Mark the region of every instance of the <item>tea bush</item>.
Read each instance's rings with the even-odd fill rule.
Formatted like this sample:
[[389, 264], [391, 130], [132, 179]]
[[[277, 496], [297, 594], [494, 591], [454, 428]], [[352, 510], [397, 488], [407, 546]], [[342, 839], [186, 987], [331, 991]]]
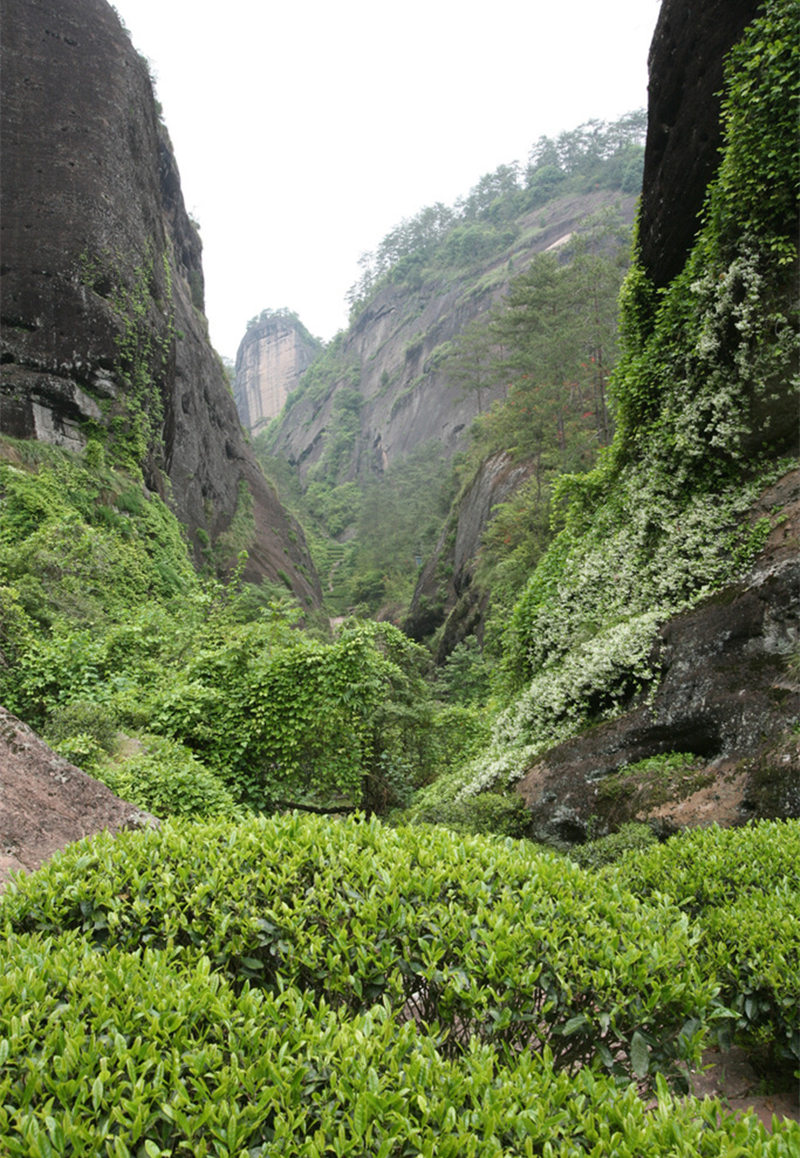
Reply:
[[292, 986], [353, 1015], [382, 1000], [401, 1015], [436, 1027], [444, 1054], [461, 1055], [472, 1036], [491, 1043], [511, 1057], [522, 1049], [550, 1047], [555, 1068], [572, 1070], [591, 1062], [620, 1075], [649, 1079], [658, 1071], [676, 1075], [676, 1061], [697, 1054], [716, 990], [696, 970], [694, 935], [685, 914], [659, 899], [646, 903], [554, 856], [533, 854], [529, 846], [472, 837], [455, 838], [444, 830], [425, 827], [391, 830], [373, 822], [287, 816], [241, 823], [168, 824], [159, 832], [101, 835], [70, 847], [35, 875], [18, 880], [2, 902], [7, 929], [59, 935], [73, 929], [104, 949], [179, 948], [204, 955], [237, 986], [246, 980], [273, 993]]
[[634, 850], [639, 851], [646, 849], [657, 843], [657, 837], [649, 825], [636, 822], [631, 822], [621, 826], [618, 831], [592, 840], [588, 840], [585, 844], [574, 847], [569, 852], [570, 857], [583, 868], [596, 869], [616, 861], [626, 854]]
[[715, 974], [721, 986], [720, 998], [736, 1015], [735, 1030], [741, 1041], [752, 1049], [770, 1055], [772, 1060], [793, 1059], [800, 1063], [800, 821], [791, 820], [780, 822], [761, 822], [741, 828], [695, 830], [641, 853], [627, 855], [607, 877], [645, 899], [666, 893], [704, 932], [700, 948], [706, 972]]
[[420, 1032], [412, 1020], [401, 1025], [386, 1003], [351, 1017], [290, 988], [271, 995], [245, 985], [238, 992], [201, 956], [184, 961], [175, 950], [110, 950], [100, 955], [74, 934], [55, 940], [33, 936], [10, 937], [0, 948], [0, 1124], [5, 1154], [33, 1158], [68, 1155], [78, 1158], [149, 1158], [169, 1154], [206, 1158], [351, 1156], [465, 1158], [545, 1155], [568, 1158], [587, 1153], [628, 1158], [713, 1158], [746, 1154], [751, 1158], [790, 1158], [800, 1141], [798, 1124], [776, 1120], [771, 1138], [752, 1114], [736, 1120], [715, 1101], [673, 1100], [660, 1078], [657, 1109], [649, 1111], [635, 1089], [584, 1069], [573, 1078], [554, 1071], [548, 1055], [502, 1057], [491, 1047], [474, 1043], [456, 1060], [444, 1058], [435, 1038]]
[[409, 824], [440, 824], [454, 832], [489, 835], [493, 834], [515, 838], [523, 838], [530, 828], [530, 815], [521, 797], [515, 794], [504, 795], [489, 792], [460, 801], [446, 801], [440, 804], [423, 805], [408, 810], [402, 819]]

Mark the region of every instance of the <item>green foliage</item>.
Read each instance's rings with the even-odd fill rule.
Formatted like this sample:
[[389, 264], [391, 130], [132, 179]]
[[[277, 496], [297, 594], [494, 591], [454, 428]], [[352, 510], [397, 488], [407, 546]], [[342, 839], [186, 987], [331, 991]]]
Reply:
[[737, 1120], [718, 1104], [673, 1099], [660, 1082], [657, 1110], [649, 1112], [635, 1090], [585, 1070], [574, 1079], [554, 1072], [548, 1058], [521, 1057], [504, 1065], [490, 1046], [473, 1047], [457, 1061], [443, 1057], [435, 1042], [409, 1022], [402, 1025], [380, 1004], [352, 1020], [292, 990], [269, 995], [246, 987], [238, 992], [211, 970], [207, 956], [185, 961], [168, 949], [95, 954], [77, 939], [48, 940], [14, 936], [1, 947], [0, 996], [3, 1068], [0, 1078], [0, 1129], [8, 1155], [100, 1155], [116, 1158], [187, 1152], [202, 1158], [280, 1153], [288, 1158], [318, 1158], [322, 1153], [399, 1158], [412, 1152], [448, 1158], [498, 1158], [542, 1153], [567, 1158], [580, 1148], [629, 1158], [705, 1158], [745, 1153], [752, 1158], [790, 1158], [800, 1137], [795, 1123], [776, 1121], [771, 1138], [752, 1114]]
[[236, 508], [230, 524], [226, 531], [219, 534], [214, 545], [214, 554], [221, 570], [231, 566], [232, 561], [245, 551], [252, 547], [256, 534], [255, 520], [253, 513], [253, 500], [249, 485], [245, 479], [241, 479], [239, 483]]
[[133, 751], [114, 761], [103, 761], [92, 772], [122, 799], [161, 818], [183, 816], [194, 818], [221, 815], [229, 818], [238, 814], [233, 796], [220, 779], [199, 762], [188, 748], [168, 738], [144, 734], [138, 740]]
[[611, 871], [613, 879], [643, 898], [667, 894], [703, 929], [702, 951], [708, 975], [716, 974], [721, 986], [721, 1000], [735, 1013], [735, 1033], [751, 1050], [771, 1055], [772, 1062], [786, 1057], [800, 1063], [800, 821], [760, 822], [741, 829], [709, 828], [688, 833], [640, 854], [629, 854]]
[[[449, 464], [442, 456], [440, 445], [432, 441], [421, 446], [381, 474], [368, 477], [360, 484], [360, 501], [355, 540], [343, 578], [349, 605], [366, 604], [367, 610], [374, 613], [388, 602], [399, 609], [408, 604], [418, 577], [417, 558], [423, 558], [433, 550], [453, 494], [453, 479]], [[364, 586], [367, 581], [373, 590], [367, 591]]]
[[477, 640], [474, 636], [469, 636], [457, 645], [447, 657], [437, 674], [436, 690], [445, 699], [451, 702], [467, 705], [474, 702], [484, 702], [489, 692], [490, 682], [490, 669]]
[[[642, 269], [634, 267], [623, 302], [622, 331], [628, 349], [615, 382], [621, 428], [620, 453], [635, 454], [658, 445], [679, 472], [719, 473], [741, 463], [754, 447], [779, 441], [782, 433], [769, 423], [773, 403], [794, 386], [798, 346], [796, 296], [792, 270], [797, 259], [798, 142], [795, 111], [800, 95], [800, 46], [796, 32], [800, 11], [796, 0], [769, 0], [728, 58], [722, 112], [725, 145], [719, 171], [708, 192], [701, 231], [683, 273], [656, 299]], [[793, 429], [796, 407], [787, 399]]]
[[88, 735], [94, 740], [100, 750], [108, 754], [114, 751], [117, 741], [117, 732], [118, 724], [115, 714], [107, 705], [88, 701], [75, 700], [68, 704], [58, 706], [52, 713], [48, 722], [47, 739], [52, 742], [60, 742], [79, 734]]
[[431, 803], [412, 808], [402, 815], [403, 822], [410, 824], [431, 824], [440, 825], [456, 833], [479, 835], [494, 835], [513, 838], [526, 837], [530, 827], [530, 816], [522, 798], [514, 794], [506, 795], [489, 792], [456, 802]]
[[[448, 781], [453, 800], [514, 781], [538, 751], [626, 708], [635, 696], [653, 692], [659, 673], [651, 667], [651, 651], [660, 622], [744, 573], [770, 530], [770, 519], [750, 525], [745, 517], [760, 491], [794, 463], [777, 458], [783, 443], [796, 433], [796, 370], [798, 347], [794, 293], [782, 264], [789, 247], [796, 253], [796, 212], [779, 222], [772, 206], [789, 204], [780, 193], [754, 231], [752, 217], [743, 216], [734, 191], [757, 171], [742, 160], [749, 138], [741, 126], [747, 116], [743, 93], [785, 91], [797, 84], [796, 3], [774, 3], [750, 28], [727, 73], [725, 174], [711, 185], [705, 222], [683, 273], [657, 298], [639, 267], [630, 275], [623, 296], [624, 357], [615, 377], [620, 425], [613, 445], [592, 473], [562, 476], [556, 485], [553, 505], [566, 524], [539, 562], [515, 606], [505, 631], [497, 692], [516, 701], [497, 717], [488, 753]], [[759, 150], [768, 150], [796, 204], [795, 134], [788, 135], [786, 115], [764, 128]], [[535, 287], [545, 301], [560, 274], [544, 266], [535, 272]], [[771, 68], [753, 71], [756, 57]]]
[[300, 632], [287, 631], [284, 623], [264, 619], [232, 631], [228, 624], [190, 657], [153, 706], [153, 721], [158, 730], [182, 741], [232, 786], [238, 796], [256, 808], [269, 808], [274, 801], [324, 800], [343, 794], [357, 802], [366, 776], [381, 753], [399, 746], [398, 757], [413, 740], [392, 715], [416, 699], [424, 700], [424, 685], [416, 670], [419, 650], [389, 624], [351, 623], [344, 625], [334, 643], [321, 643]]
[[[106, 433], [111, 435], [107, 448], [114, 462], [137, 472], [148, 459], [158, 455], [162, 447], [166, 374], [175, 339], [171, 273], [168, 255], [164, 252], [160, 261], [155, 258], [149, 243], [144, 254], [126, 254], [107, 248], [94, 255], [82, 254], [79, 260], [77, 275], [88, 291], [103, 298], [114, 313], [116, 324], [115, 344], [117, 355], [113, 373], [125, 388], [106, 428]], [[94, 450], [89, 455], [96, 459], [98, 451]]]
[[656, 898], [646, 904], [561, 859], [493, 839], [459, 838], [427, 826], [392, 831], [370, 822], [289, 816], [251, 821], [232, 829], [225, 821], [98, 838], [71, 846], [36, 875], [17, 879], [1, 905], [9, 933], [38, 932], [52, 937], [76, 930], [105, 950], [184, 949], [187, 959], [202, 954], [232, 982], [245, 980], [276, 995], [291, 986], [351, 1015], [364, 1014], [377, 1002], [432, 1029], [445, 1055], [461, 1057], [474, 1037], [495, 1045], [508, 1062], [529, 1049], [550, 1049], [555, 1067], [573, 1072], [586, 1063], [629, 1078], [673, 1074], [679, 1058], [696, 1057], [714, 989], [694, 967], [694, 933], [675, 907]]
[[657, 839], [650, 825], [635, 822], [631, 822], [621, 826], [617, 832], [587, 841], [585, 845], [580, 845], [570, 849], [569, 856], [583, 868], [596, 869], [619, 860], [625, 854], [631, 852], [640, 852], [657, 843]]

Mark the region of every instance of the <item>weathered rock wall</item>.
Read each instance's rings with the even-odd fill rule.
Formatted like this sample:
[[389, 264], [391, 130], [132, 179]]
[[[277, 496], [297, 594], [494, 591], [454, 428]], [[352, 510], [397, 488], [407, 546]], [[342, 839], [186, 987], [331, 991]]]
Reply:
[[499, 453], [485, 460], [448, 521], [432, 555], [421, 572], [403, 629], [411, 638], [422, 641], [446, 623], [438, 643], [436, 661], [441, 663], [459, 642], [472, 634], [482, 641], [484, 620], [491, 592], [473, 585], [478, 553], [484, 532], [494, 516], [494, 508], [506, 500], [531, 477], [533, 466], [527, 462], [515, 463], [510, 453]]
[[[273, 449], [297, 467], [302, 481], [321, 456], [332, 425], [337, 390], [356, 382], [365, 402], [360, 413], [361, 431], [349, 462], [349, 479], [368, 471], [380, 472], [432, 439], [438, 442], [448, 458], [462, 446], [468, 427], [479, 411], [475, 393], [464, 396], [449, 386], [439, 360], [443, 349], [469, 323], [483, 314], [507, 289], [509, 279], [524, 271], [533, 256], [569, 235], [582, 220], [610, 204], [617, 206], [623, 219], [632, 223], [636, 198], [602, 190], [594, 193], [565, 196], [523, 217], [511, 264], [507, 255], [487, 265], [478, 276], [452, 274], [413, 290], [401, 285], [383, 287], [346, 333], [340, 351], [341, 378], [332, 380], [325, 398], [302, 397], [282, 418]], [[482, 397], [482, 409], [487, 409], [503, 388]]]
[[255, 435], [282, 410], [288, 394], [298, 386], [301, 375], [308, 367], [318, 351], [318, 344], [309, 342], [295, 322], [290, 318], [271, 317], [248, 329], [237, 351], [234, 398], [242, 426]]
[[158, 823], [155, 818], [116, 797], [109, 789], [57, 755], [23, 723], [0, 706], [0, 892], [11, 872], [32, 872], [67, 844], [105, 829], [113, 833], [122, 829], [149, 826]]
[[724, 58], [761, 7], [758, 0], [663, 0], [649, 55], [648, 124], [639, 226], [640, 251], [643, 264], [657, 288], [663, 288], [680, 272], [694, 240], [707, 186], [718, 168], [721, 141], [720, 110]]
[[290, 574], [294, 591], [306, 602], [320, 602], [320, 593], [299, 527], [280, 506], [246, 445], [220, 361], [209, 344], [204, 314], [200, 240], [186, 213], [176, 164], [165, 128], [159, 122], [146, 62], [134, 50], [112, 7], [102, 0], [2, 0], [2, 246], [0, 432], [23, 438], [38, 438], [79, 450], [91, 432], [132, 437], [145, 419], [145, 446], [137, 451], [148, 486], [168, 499], [201, 558], [200, 530], [214, 540], [229, 527], [241, 503], [251, 504], [256, 533], [249, 545], [248, 579], [277, 578], [279, 569]]

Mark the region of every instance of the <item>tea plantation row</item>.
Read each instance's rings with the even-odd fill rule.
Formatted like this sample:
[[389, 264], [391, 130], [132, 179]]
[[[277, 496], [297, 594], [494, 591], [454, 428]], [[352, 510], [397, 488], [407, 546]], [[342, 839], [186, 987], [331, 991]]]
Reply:
[[[710, 1030], [738, 1019], [763, 1043], [770, 1032], [775, 1054], [791, 1052], [800, 942], [798, 824], [762, 825], [746, 832], [745, 870], [716, 830], [649, 851], [596, 874], [520, 842], [453, 835], [434, 828], [395, 830], [362, 819], [335, 821], [294, 815], [242, 822], [173, 823], [160, 830], [99, 837], [73, 845], [39, 872], [12, 885], [0, 910], [6, 933], [0, 953], [0, 1133], [9, 1154], [143, 1156], [368, 1155], [383, 1158], [424, 1155], [717, 1155], [790, 1156], [800, 1152], [800, 1126], [783, 1122], [770, 1138], [753, 1115], [736, 1122], [716, 1104], [679, 1098], [685, 1064], [695, 1061]], [[732, 944], [726, 973], [715, 914], [728, 903], [757, 906], [762, 885], [784, 910], [749, 963], [750, 1010], [721, 1004], [742, 972], [741, 945]], [[687, 902], [706, 846], [707, 879], [698, 913]], [[645, 1109], [648, 1088], [658, 1108]]]

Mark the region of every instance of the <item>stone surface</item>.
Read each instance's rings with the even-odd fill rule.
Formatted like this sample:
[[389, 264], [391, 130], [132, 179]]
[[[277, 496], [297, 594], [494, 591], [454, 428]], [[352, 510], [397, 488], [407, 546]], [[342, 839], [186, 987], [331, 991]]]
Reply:
[[[598, 726], [548, 751], [516, 786], [531, 813], [532, 832], [539, 840], [584, 840], [590, 820], [597, 836], [630, 820], [650, 821], [662, 834], [715, 821], [727, 826], [760, 817], [771, 819], [800, 816], [800, 737], [792, 730], [800, 714], [800, 684], [787, 665], [800, 643], [800, 471], [792, 471], [765, 492], [752, 514], [753, 520], [777, 509], [781, 513], [763, 551], [746, 576], [664, 625], [650, 662], [662, 675], [651, 704], [642, 702], [617, 719]], [[692, 752], [699, 758], [691, 773], [676, 774], [657, 786], [647, 777], [614, 775], [645, 758], [671, 752]]]
[[[340, 354], [347, 373], [321, 400], [304, 397], [282, 417], [273, 448], [297, 468], [301, 482], [320, 457], [331, 422], [337, 390], [357, 383], [364, 400], [360, 413], [361, 430], [347, 468], [347, 478], [370, 472], [381, 472], [430, 440], [435, 440], [448, 458], [462, 447], [469, 425], [479, 412], [474, 392], [465, 397], [449, 386], [437, 356], [442, 347], [487, 310], [507, 290], [509, 278], [523, 272], [536, 252], [544, 251], [576, 230], [583, 219], [609, 205], [618, 206], [622, 219], [632, 223], [636, 198], [608, 191], [565, 196], [535, 210], [520, 221], [520, 236], [510, 269], [506, 257], [488, 264], [478, 279], [474, 273], [462, 280], [456, 272], [418, 290], [392, 285], [384, 287], [344, 335]], [[484, 411], [504, 392], [501, 386], [481, 399]]]
[[158, 823], [155, 818], [116, 797], [108, 788], [58, 756], [24, 724], [0, 706], [0, 892], [11, 872], [36, 870], [57, 851], [72, 842], [105, 829], [113, 833], [123, 829], [150, 826]]
[[297, 388], [301, 375], [308, 367], [320, 348], [318, 344], [308, 339], [300, 325], [293, 318], [274, 316], [267, 318], [247, 330], [237, 352], [234, 398], [242, 426], [253, 434], [257, 434], [282, 410], [288, 394]]
[[289, 574], [294, 592], [306, 603], [320, 603], [321, 593], [300, 531], [265, 481], [244, 438], [219, 359], [209, 344], [204, 310], [200, 238], [185, 209], [177, 166], [165, 127], [159, 122], [146, 62], [135, 50], [107, 0], [3, 0], [2, 73], [2, 185], [0, 314], [2, 318], [0, 432], [21, 438], [40, 438], [76, 450], [86, 443], [88, 424], [124, 423], [136, 387], [131, 382], [135, 365], [147, 382], [143, 402], [154, 427], [143, 466], [147, 486], [167, 498], [201, 558], [200, 531], [215, 539], [229, 528], [245, 488], [251, 494], [256, 531], [245, 578], [280, 581], [279, 570]]
[[490, 457], [483, 463], [447, 523], [432, 555], [421, 572], [403, 629], [411, 638], [421, 641], [438, 629], [442, 623], [446, 624], [438, 645], [436, 660], [440, 664], [460, 641], [473, 634], [482, 639], [483, 624], [490, 593], [472, 584], [482, 537], [494, 514], [494, 507], [509, 499], [531, 476], [534, 467], [528, 462], [515, 463], [510, 454], [501, 453]]
[[696, 234], [706, 189], [718, 166], [721, 137], [719, 117], [724, 57], [759, 10], [759, 0], [663, 0], [649, 55], [648, 125], [639, 226], [640, 251], [643, 264], [657, 288], [662, 288], [681, 271]]

